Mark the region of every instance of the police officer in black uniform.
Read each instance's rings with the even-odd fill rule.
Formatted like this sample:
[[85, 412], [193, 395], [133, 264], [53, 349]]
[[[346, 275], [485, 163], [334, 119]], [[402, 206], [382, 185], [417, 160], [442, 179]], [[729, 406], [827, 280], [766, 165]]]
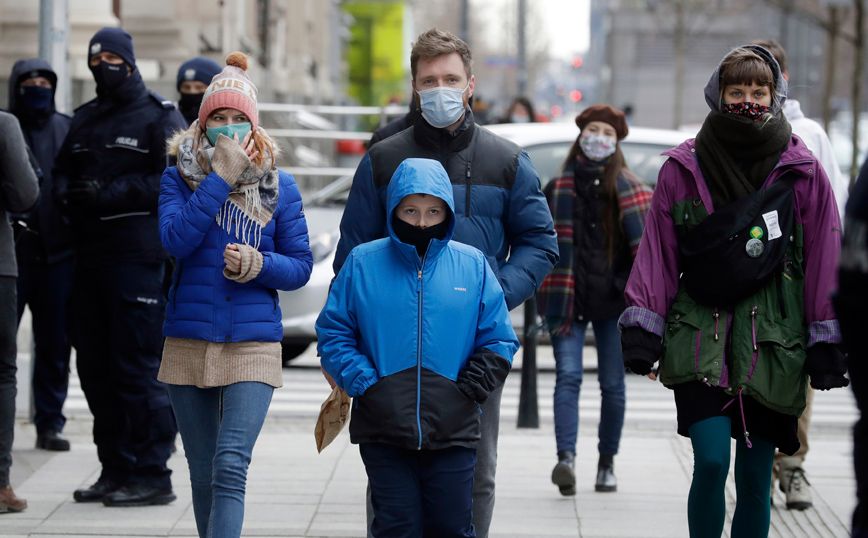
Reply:
[[169, 164], [165, 152], [165, 140], [185, 124], [173, 103], [147, 90], [137, 69], [131, 35], [119, 28], [102, 28], [89, 43], [89, 65], [97, 84], [97, 97], [75, 110], [69, 133], [55, 162], [55, 196], [70, 219], [76, 260], [71, 301], [71, 340], [77, 352], [77, 366], [83, 390], [94, 418], [94, 439], [103, 470], [97, 483], [73, 493], [77, 502], [102, 502], [107, 506], [165, 505], [175, 499], [167, 465], [176, 428], [166, 388], [157, 379], [162, 347], [161, 329], [166, 301], [163, 282], [168, 257], [159, 240], [157, 211], [161, 174]]

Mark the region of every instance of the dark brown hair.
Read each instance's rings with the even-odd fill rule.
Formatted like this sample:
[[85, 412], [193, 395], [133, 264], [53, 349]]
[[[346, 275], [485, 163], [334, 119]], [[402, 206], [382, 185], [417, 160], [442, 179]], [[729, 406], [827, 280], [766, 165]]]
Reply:
[[766, 61], [756, 53], [746, 48], [739, 48], [724, 59], [720, 67], [720, 82], [721, 96], [726, 86], [734, 84], [754, 84], [760, 86], [769, 86], [772, 97], [776, 96], [776, 86], [772, 69]]
[[445, 55], [456, 53], [461, 57], [468, 81], [472, 75], [472, 56], [469, 46], [462, 40], [448, 31], [442, 31], [434, 27], [419, 35], [416, 42], [412, 44], [410, 61], [412, 78], [415, 80], [419, 58], [430, 60]]

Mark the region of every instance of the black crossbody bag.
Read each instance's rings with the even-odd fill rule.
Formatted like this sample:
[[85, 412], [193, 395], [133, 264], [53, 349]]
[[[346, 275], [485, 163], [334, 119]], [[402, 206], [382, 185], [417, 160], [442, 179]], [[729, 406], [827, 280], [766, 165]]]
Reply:
[[712, 213], [679, 241], [682, 273], [681, 279], [690, 297], [702, 304], [724, 307], [730, 306], [760, 290], [768, 281], [781, 273], [784, 268], [786, 254], [792, 235], [794, 219], [794, 199], [793, 188], [796, 178], [788, 175], [769, 186], [735, 201]]

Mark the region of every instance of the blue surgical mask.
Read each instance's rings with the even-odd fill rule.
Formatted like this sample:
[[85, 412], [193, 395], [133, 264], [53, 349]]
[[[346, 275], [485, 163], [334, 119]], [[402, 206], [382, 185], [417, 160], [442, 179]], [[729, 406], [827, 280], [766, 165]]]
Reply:
[[511, 115], [510, 116], [510, 122], [513, 123], [526, 123], [530, 122], [530, 118], [527, 116], [521, 116], [513, 114]]
[[432, 126], [438, 128], [444, 128], [457, 122], [465, 111], [463, 96], [469, 85], [463, 89], [440, 86], [419, 91], [421, 112], [424, 119]]
[[51, 103], [53, 96], [53, 89], [40, 86], [27, 86], [25, 87], [20, 87], [20, 100], [23, 105], [34, 110], [44, 110], [48, 108]]
[[237, 134], [239, 143], [243, 140], [247, 133], [251, 131], [252, 126], [250, 122], [234, 124], [218, 127], [207, 127], [206, 132], [206, 136], [212, 145], [216, 145], [217, 140], [219, 135], [222, 134], [231, 139]]

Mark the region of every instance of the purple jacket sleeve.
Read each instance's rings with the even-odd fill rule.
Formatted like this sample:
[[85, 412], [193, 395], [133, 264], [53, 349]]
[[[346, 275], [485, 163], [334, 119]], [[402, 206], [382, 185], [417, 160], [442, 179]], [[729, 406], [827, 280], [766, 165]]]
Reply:
[[839, 327], [831, 301], [831, 295], [837, 286], [837, 268], [842, 240], [841, 225], [832, 188], [824, 170], [815, 160], [811, 168], [811, 178], [796, 188], [800, 220], [803, 227], [805, 270], [804, 300], [805, 318], [808, 325], [808, 348], [817, 343], [838, 343], [842, 341]]
[[664, 321], [678, 289], [679, 274], [677, 238], [670, 211], [675, 184], [686, 171], [676, 162], [669, 158], [661, 169], [658, 183], [651, 200], [651, 206], [646, 216], [645, 229], [625, 292], [627, 307], [618, 324], [623, 328], [637, 326], [662, 337]]

